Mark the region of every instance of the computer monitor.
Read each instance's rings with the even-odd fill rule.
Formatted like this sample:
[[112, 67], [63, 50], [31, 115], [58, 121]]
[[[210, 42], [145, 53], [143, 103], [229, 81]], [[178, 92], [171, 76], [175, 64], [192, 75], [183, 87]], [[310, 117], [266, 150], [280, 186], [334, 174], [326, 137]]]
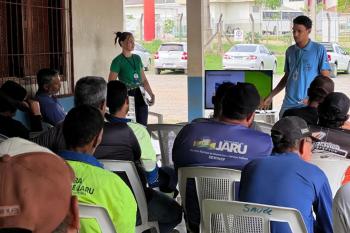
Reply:
[[[271, 70], [205, 70], [205, 109], [213, 109], [214, 107], [212, 100], [212, 96], [214, 96], [218, 86], [225, 82], [230, 82], [234, 83], [241, 82], [251, 83], [255, 85], [261, 97], [264, 98], [268, 96], [272, 90], [273, 75]], [[269, 109], [270, 111], [272, 108], [272, 104]]]

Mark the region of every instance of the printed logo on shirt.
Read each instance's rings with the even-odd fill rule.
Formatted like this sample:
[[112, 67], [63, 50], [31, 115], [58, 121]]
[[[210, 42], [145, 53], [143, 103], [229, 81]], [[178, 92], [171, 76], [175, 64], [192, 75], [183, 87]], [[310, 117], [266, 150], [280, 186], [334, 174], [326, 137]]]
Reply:
[[83, 179], [78, 177], [76, 178], [75, 179], [72, 188], [72, 192], [81, 195], [85, 195], [90, 194], [91, 196], [94, 192], [95, 191], [94, 188], [89, 187], [85, 185], [84, 186]]
[[20, 214], [20, 206], [18, 205], [13, 205], [9, 206], [0, 206], [0, 217], [4, 217], [15, 216]]
[[245, 144], [240, 142], [231, 141], [227, 140], [216, 142], [211, 139], [207, 138], [202, 138], [204, 139], [194, 141], [193, 143], [193, 147], [200, 148], [206, 148], [210, 150], [213, 150], [225, 152], [240, 154], [245, 154], [247, 153], [248, 145]]
[[311, 65], [310, 63], [306, 63], [304, 66], [304, 70], [308, 72], [311, 71], [312, 66]]

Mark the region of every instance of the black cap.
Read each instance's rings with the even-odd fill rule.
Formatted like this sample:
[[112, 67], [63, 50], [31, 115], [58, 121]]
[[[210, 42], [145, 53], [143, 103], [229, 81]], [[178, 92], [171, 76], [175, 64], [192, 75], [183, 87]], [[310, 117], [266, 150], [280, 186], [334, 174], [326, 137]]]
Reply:
[[247, 83], [242, 83], [238, 82], [237, 84], [229, 89], [223, 99], [222, 109], [225, 116], [230, 115], [229, 113], [233, 111], [242, 114], [252, 113], [256, 110], [260, 103], [260, 96], [256, 88], [253, 84]]
[[319, 106], [319, 116], [326, 120], [347, 120], [348, 116], [348, 113], [350, 105], [350, 101], [348, 97], [344, 94], [339, 92], [333, 92], [326, 96], [326, 97], [323, 102]]
[[291, 143], [295, 142], [295, 140], [301, 139], [307, 137], [311, 137], [311, 132], [308, 127], [306, 121], [299, 117], [295, 116], [288, 116], [281, 119], [277, 122], [275, 124], [272, 128], [271, 131], [271, 135], [274, 145], [278, 144], [282, 142], [287, 142]]

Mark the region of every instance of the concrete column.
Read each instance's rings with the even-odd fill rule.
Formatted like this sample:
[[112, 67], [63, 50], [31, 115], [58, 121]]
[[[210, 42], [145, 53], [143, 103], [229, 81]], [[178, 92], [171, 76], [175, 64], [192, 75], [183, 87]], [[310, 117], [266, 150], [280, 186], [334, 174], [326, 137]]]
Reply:
[[144, 40], [147, 41], [152, 41], [155, 37], [155, 1], [153, 0], [144, 0], [144, 25], [147, 25], [147, 27], [144, 27]]
[[312, 21], [312, 26], [311, 30], [310, 37], [312, 40], [316, 40], [316, 23], [317, 25], [316, 18], [316, 7], [317, 3], [315, 2], [318, 0], [309, 0], [307, 1], [308, 5], [308, 8], [309, 16]]
[[204, 99], [203, 84], [204, 56], [203, 46], [204, 42], [204, 17], [205, 13], [206, 1], [196, 0], [187, 0], [187, 33], [188, 55], [188, 122], [196, 118], [204, 116]]

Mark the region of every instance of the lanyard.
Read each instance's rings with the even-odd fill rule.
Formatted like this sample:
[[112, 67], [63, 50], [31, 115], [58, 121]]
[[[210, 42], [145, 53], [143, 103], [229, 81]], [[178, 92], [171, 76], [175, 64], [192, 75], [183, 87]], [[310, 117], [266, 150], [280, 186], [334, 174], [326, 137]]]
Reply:
[[304, 53], [302, 53], [302, 49], [299, 49], [298, 52], [298, 58], [296, 63], [292, 70], [291, 74], [289, 75], [293, 75], [294, 73], [295, 72], [296, 72], [300, 63]]
[[123, 53], [122, 54], [122, 55], [124, 58], [134, 70], [135, 74], [136, 72], [136, 66], [133, 54], [132, 57], [131, 55], [133, 62], [133, 64], [127, 59]]

